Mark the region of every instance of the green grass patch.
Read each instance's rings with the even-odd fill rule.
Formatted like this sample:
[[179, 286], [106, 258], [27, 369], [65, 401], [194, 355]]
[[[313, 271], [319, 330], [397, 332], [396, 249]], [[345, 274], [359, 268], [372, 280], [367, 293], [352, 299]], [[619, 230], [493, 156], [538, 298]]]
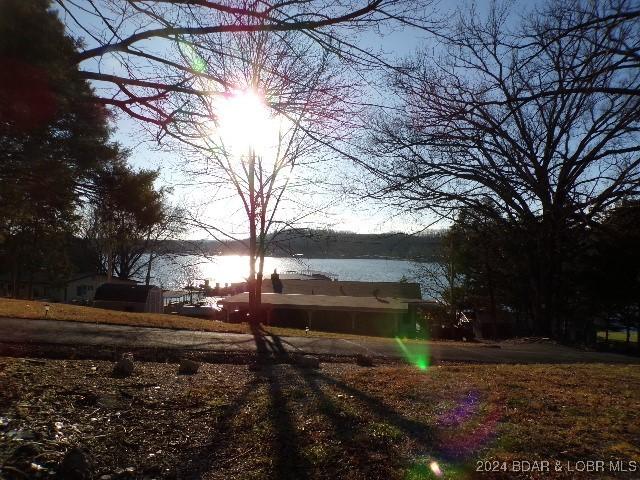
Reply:
[[[610, 342], [620, 342], [625, 343], [627, 339], [626, 331], [609, 331], [608, 337]], [[638, 343], [638, 333], [634, 331], [630, 331], [630, 342], [634, 343]], [[605, 342], [606, 336], [606, 331], [598, 331], [598, 339]]]

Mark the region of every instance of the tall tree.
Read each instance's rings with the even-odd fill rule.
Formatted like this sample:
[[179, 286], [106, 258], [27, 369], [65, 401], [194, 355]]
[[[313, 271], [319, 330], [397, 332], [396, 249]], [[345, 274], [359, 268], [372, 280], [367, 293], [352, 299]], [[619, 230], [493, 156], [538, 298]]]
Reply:
[[640, 95], [640, 70], [626, 57], [621, 63], [619, 52], [628, 44], [637, 43], [637, 17], [620, 17], [611, 27], [610, 35], [595, 38], [599, 31], [588, 26], [619, 3], [571, 1], [548, 3], [535, 21], [526, 19], [512, 31], [507, 24], [509, 10], [493, 6], [485, 22], [473, 11], [441, 36], [446, 55], [433, 60], [423, 54], [394, 77], [393, 87], [401, 100], [405, 114], [377, 122], [370, 160], [362, 163], [382, 181], [381, 194], [417, 208], [429, 207], [444, 213], [465, 207], [520, 226], [531, 241], [529, 250], [521, 252], [528, 259], [524, 274], [529, 282], [531, 315], [540, 334], [562, 335], [563, 270], [572, 253], [573, 234], [612, 204], [640, 190]]
[[577, 295], [580, 310], [580, 314], [592, 316], [600, 320], [600, 327], [613, 321], [625, 327], [629, 344], [632, 329], [640, 330], [640, 249], [640, 201], [636, 198], [623, 201], [607, 211], [596, 225], [590, 231], [582, 250], [572, 264], [572, 283]]
[[101, 173], [96, 182], [96, 197], [89, 202], [85, 211], [84, 234], [93, 246], [100, 270], [110, 277], [114, 275], [122, 279], [145, 278], [148, 284], [150, 278], [152, 261], [158, 254], [161, 247], [160, 243], [179, 234], [182, 228], [180, 220], [180, 210], [172, 207], [167, 202], [165, 189], [156, 189], [154, 185], [159, 172], [152, 170], [135, 171], [124, 162], [120, 161]]
[[[275, 36], [263, 32], [237, 33], [231, 40], [222, 36], [212, 37], [200, 50], [190, 49], [190, 54], [208, 58], [205, 69], [223, 72], [228, 86], [226, 91], [216, 91], [214, 85], [211, 97], [192, 102], [185, 98], [185, 104], [193, 110], [199, 110], [212, 121], [195, 123], [189, 128], [183, 128], [178, 135], [171, 135], [189, 148], [187, 168], [209, 187], [215, 186], [219, 195], [235, 197], [245, 218], [249, 237], [246, 248], [249, 258], [248, 286], [251, 311], [255, 319], [260, 305], [264, 257], [270, 241], [277, 237], [278, 230], [289, 224], [279, 217], [279, 208], [286, 199], [286, 191], [296, 183], [291, 181], [293, 169], [301, 163], [317, 161], [316, 143], [307, 131], [320, 132], [336, 124], [345, 105], [339, 98], [346, 98], [350, 86], [341, 82], [336, 67], [324, 52], [315, 50], [312, 43], [297, 31]], [[197, 224], [211, 232], [217, 238], [235, 239], [225, 227], [216, 227], [194, 218]], [[215, 54], [224, 50], [226, 54]]]
[[96, 172], [117, 157], [117, 146], [110, 144], [106, 110], [97, 103], [87, 82], [79, 72], [75, 60], [75, 44], [64, 32], [64, 28], [54, 12], [48, 11], [48, 2], [44, 0], [25, 1], [7, 0], [0, 3], [0, 250], [4, 258], [3, 269], [10, 271], [15, 285], [37, 273], [63, 275], [65, 259], [60, 245], [75, 227], [75, 210], [81, 198], [91, 192]]

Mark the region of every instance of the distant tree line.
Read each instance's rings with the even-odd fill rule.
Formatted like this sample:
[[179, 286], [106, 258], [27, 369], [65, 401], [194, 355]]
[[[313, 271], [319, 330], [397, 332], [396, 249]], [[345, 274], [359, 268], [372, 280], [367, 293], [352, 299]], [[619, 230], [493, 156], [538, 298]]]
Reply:
[[142, 253], [150, 250], [151, 245], [175, 230], [175, 211], [167, 204], [165, 191], [154, 187], [159, 172], [148, 170], [135, 170], [127, 163], [127, 151], [110, 140], [109, 113], [96, 100], [93, 90], [79, 72], [75, 58], [77, 54], [75, 42], [64, 34], [64, 27], [46, 0], [6, 0], [0, 6], [0, 65], [4, 72], [0, 80], [0, 272], [14, 294], [20, 291], [20, 284], [27, 284], [27, 297], [34, 281], [62, 283], [73, 273], [90, 272], [129, 278], [140, 275], [150, 256], [142, 257]]
[[[266, 240], [266, 254], [270, 256], [283, 257], [299, 255], [303, 258], [379, 258], [402, 259], [423, 262], [435, 261], [438, 257], [441, 240], [447, 230], [437, 231], [432, 230], [413, 235], [405, 233], [363, 234], [323, 229], [288, 229], [269, 236]], [[246, 255], [246, 241], [232, 241], [222, 242], [210, 240], [182, 242], [165, 241], [166, 248], [175, 252], [214, 255]]]

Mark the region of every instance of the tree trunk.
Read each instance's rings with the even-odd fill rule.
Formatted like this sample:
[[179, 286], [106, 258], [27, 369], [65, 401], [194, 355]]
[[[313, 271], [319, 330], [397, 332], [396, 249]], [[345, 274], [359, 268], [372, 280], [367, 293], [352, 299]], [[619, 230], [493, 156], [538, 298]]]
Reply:
[[19, 285], [20, 271], [18, 265], [17, 257], [14, 253], [13, 258], [13, 264], [11, 282], [11, 298], [18, 298], [18, 293], [19, 295], [18, 289]]
[[151, 272], [153, 257], [153, 253], [150, 253], [148, 262], [147, 266], [147, 270], [145, 279], [145, 283], [146, 285], [150, 285]]
[[261, 225], [260, 239], [258, 243], [258, 267], [256, 275], [255, 301], [258, 308], [261, 306], [261, 298], [263, 278], [264, 260], [265, 252], [264, 239], [264, 235], [262, 231], [264, 227]]
[[555, 229], [554, 224], [548, 213], [544, 213], [542, 223], [534, 226], [537, 230], [536, 247], [533, 256], [530, 260], [530, 264], [532, 283], [532, 310], [537, 334], [542, 336], [555, 338], [559, 338], [558, 322], [556, 316], [556, 289], [558, 288], [556, 264], [558, 260]]
[[33, 297], [33, 271], [30, 271], [29, 274], [28, 286], [27, 295], [27, 299], [31, 300]]
[[113, 273], [114, 262], [112, 250], [109, 247], [107, 254], [107, 273], [106, 271], [107, 279], [107, 283], [110, 283], [112, 279]]
[[492, 321], [492, 329], [493, 339], [497, 339], [498, 335], [497, 312], [495, 295], [495, 291], [492, 272], [487, 260], [487, 255], [485, 250], [485, 269], [487, 280], [487, 285], [489, 296], [489, 309]]
[[255, 180], [255, 152], [250, 151], [249, 156], [248, 176], [249, 188], [249, 226], [250, 230], [249, 249], [249, 259], [250, 263], [248, 284], [249, 296], [249, 307], [250, 321], [252, 324], [256, 323], [260, 306], [259, 303], [260, 299], [257, 297], [256, 266], [257, 248], [256, 215]]

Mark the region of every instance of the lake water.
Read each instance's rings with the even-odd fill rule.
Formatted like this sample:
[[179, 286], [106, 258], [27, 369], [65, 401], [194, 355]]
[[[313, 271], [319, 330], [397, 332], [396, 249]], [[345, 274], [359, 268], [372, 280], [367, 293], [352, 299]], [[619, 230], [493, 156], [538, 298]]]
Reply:
[[[403, 276], [410, 281], [416, 281], [416, 263], [404, 260], [370, 259], [306, 259], [271, 257], [265, 257], [264, 275], [267, 279], [275, 268], [280, 274], [289, 271], [303, 272], [309, 270], [329, 273], [340, 280], [351, 281], [384, 281], [395, 282], [400, 280]], [[228, 256], [214, 256], [206, 258], [195, 256], [183, 256], [171, 258], [164, 258], [157, 261], [153, 268], [154, 276], [153, 283], [159, 284], [166, 288], [177, 288], [183, 286], [190, 279], [195, 280], [199, 283], [206, 279], [210, 281], [211, 285], [238, 282], [242, 282], [248, 276], [249, 268], [247, 256], [226, 255]]]

